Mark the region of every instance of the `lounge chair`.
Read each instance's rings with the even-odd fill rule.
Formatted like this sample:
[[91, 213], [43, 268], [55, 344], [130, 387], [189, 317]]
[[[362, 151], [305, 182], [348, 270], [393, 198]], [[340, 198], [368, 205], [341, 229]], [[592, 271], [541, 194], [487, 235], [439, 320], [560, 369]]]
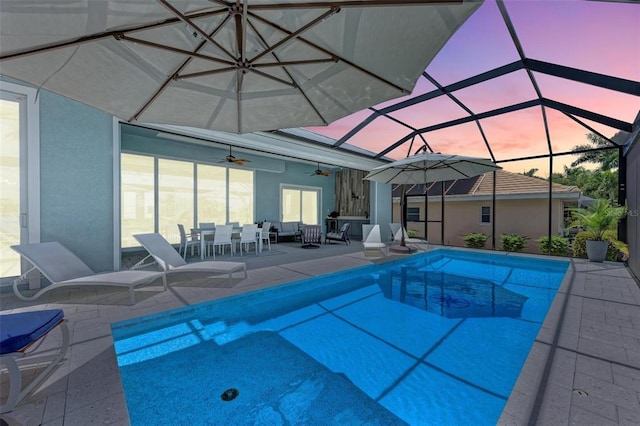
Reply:
[[[45, 293], [58, 288], [65, 287], [108, 286], [124, 287], [129, 288], [131, 304], [135, 303], [134, 288], [140, 285], [149, 283], [158, 278], [162, 278], [165, 291], [166, 289], [166, 279], [163, 272], [155, 271], [139, 271], [129, 270], [101, 273], [96, 273], [87, 266], [83, 261], [61, 244], [57, 242], [47, 242], [43, 243], [34, 243], [11, 246], [11, 248], [31, 263], [33, 267], [20, 277], [13, 281], [13, 290], [17, 297], [24, 301], [33, 301]], [[50, 285], [38, 291], [32, 297], [21, 294], [18, 289], [19, 284], [27, 280], [32, 270], [39, 270], [42, 275], [50, 281]]]
[[345, 242], [346, 245], [349, 245], [350, 243], [349, 233], [350, 223], [346, 222], [342, 226], [338, 232], [327, 232], [325, 236], [325, 245], [329, 241], [333, 240]]
[[242, 262], [212, 261], [207, 261], [191, 263], [187, 263], [167, 240], [159, 234], [155, 233], [139, 234], [133, 236], [150, 254], [167, 275], [178, 273], [198, 273], [221, 274], [228, 274], [230, 283], [233, 283], [233, 272], [244, 271], [244, 278], [247, 278], [246, 264]]
[[389, 225], [393, 236], [393, 240], [394, 244], [401, 244], [402, 238], [402, 234], [404, 231], [404, 236], [405, 246], [410, 244], [416, 247], [416, 245], [428, 245], [428, 241], [422, 239], [410, 237], [408, 235], [407, 230], [402, 227], [400, 223], [390, 223]]
[[[49, 377], [56, 367], [65, 356], [69, 345], [69, 333], [63, 311], [58, 309], [0, 315], [0, 363], [8, 373], [9, 379], [9, 389], [5, 403], [0, 405], [0, 413], [5, 413], [13, 410], [19, 402], [42, 384]], [[58, 350], [38, 350], [41, 344], [51, 331], [59, 327], [62, 334], [62, 341]], [[21, 370], [32, 369], [36, 368], [42, 369], [23, 389], [22, 376]]]
[[363, 248], [365, 256], [373, 256], [377, 255], [378, 251], [382, 253], [382, 255], [386, 255], [386, 245], [382, 242], [381, 238], [380, 225], [362, 224], [363, 238]]

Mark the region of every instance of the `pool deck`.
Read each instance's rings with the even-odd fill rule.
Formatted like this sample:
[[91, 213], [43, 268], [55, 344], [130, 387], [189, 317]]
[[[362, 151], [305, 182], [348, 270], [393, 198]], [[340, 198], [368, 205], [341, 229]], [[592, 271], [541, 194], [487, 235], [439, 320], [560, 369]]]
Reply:
[[[628, 425], [640, 423], [640, 287], [624, 265], [616, 263], [597, 264], [574, 259], [537, 338], [499, 421], [502, 425], [587, 425]], [[22, 302], [10, 293], [1, 293], [0, 300], [2, 313], [61, 308], [69, 322], [71, 344], [67, 358], [39, 390], [21, 403], [14, 411], [0, 416], [9, 425], [74, 425], [105, 424], [128, 425], [129, 421], [111, 335], [111, 323], [314, 276], [395, 258], [364, 257], [361, 243], [353, 242], [350, 246], [331, 244], [312, 250], [303, 250], [295, 243], [274, 245], [271, 254], [233, 259], [246, 261], [248, 270], [248, 279], [236, 278], [232, 287], [226, 279], [193, 279], [172, 283], [166, 292], [158, 282], [136, 290], [136, 304], [130, 306], [128, 292], [111, 288], [63, 289], [51, 292], [36, 302]]]

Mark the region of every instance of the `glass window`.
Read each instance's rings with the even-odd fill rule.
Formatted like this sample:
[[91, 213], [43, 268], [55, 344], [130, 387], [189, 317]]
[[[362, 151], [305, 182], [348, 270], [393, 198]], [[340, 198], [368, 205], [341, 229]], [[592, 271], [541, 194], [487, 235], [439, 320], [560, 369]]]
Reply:
[[292, 221], [301, 222], [305, 224], [320, 224], [319, 216], [320, 206], [320, 189], [311, 188], [307, 189], [288, 187], [281, 188], [281, 198], [282, 222], [288, 222]]
[[228, 201], [229, 205], [228, 212], [228, 222], [238, 222], [241, 224], [254, 223], [254, 197], [253, 190], [254, 186], [253, 175], [253, 171], [249, 170], [244, 170], [228, 168], [229, 176], [229, 192]]
[[133, 235], [141, 233], [149, 233], [154, 232], [154, 196], [155, 186], [154, 181], [155, 169], [153, 157], [122, 153], [121, 158], [121, 247], [132, 247], [139, 246]]
[[190, 162], [162, 159], [158, 159], [158, 232], [166, 238], [170, 243], [180, 243], [180, 237], [177, 224], [183, 224], [187, 230], [194, 225], [194, 163]]
[[296, 221], [300, 221], [301, 217], [301, 197], [300, 190], [290, 189], [282, 189], [282, 221], [285, 222]]
[[197, 199], [198, 203], [197, 214], [198, 222], [213, 222], [217, 224], [225, 224], [227, 221], [227, 204], [226, 167], [197, 164]]
[[481, 223], [491, 223], [491, 210], [490, 206], [482, 206], [481, 209]]
[[[135, 247], [139, 245], [132, 235], [139, 233], [159, 232], [172, 244], [179, 244], [180, 238], [177, 224], [183, 224], [187, 231], [198, 222], [214, 222], [218, 224], [224, 224], [229, 222], [254, 223], [254, 171], [230, 168], [169, 159], [157, 159], [153, 156], [121, 153], [121, 247]], [[197, 170], [197, 180], [193, 172]]]
[[20, 276], [20, 256], [9, 247], [21, 243], [20, 213], [20, 204], [21, 200], [20, 187], [20, 108], [19, 102], [0, 99], [0, 148], [1, 159], [0, 166], [0, 221], [2, 237], [0, 241], [0, 277]]
[[418, 207], [408, 207], [407, 210], [407, 221], [414, 222], [419, 222], [420, 220], [420, 208]]

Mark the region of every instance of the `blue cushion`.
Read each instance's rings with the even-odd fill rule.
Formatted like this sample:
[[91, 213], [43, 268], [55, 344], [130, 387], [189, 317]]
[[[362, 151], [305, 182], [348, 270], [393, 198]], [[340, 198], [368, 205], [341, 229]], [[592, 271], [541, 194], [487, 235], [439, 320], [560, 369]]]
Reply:
[[30, 312], [0, 315], [0, 354], [5, 354], [18, 351], [43, 336], [60, 323], [64, 316], [62, 309], [53, 309]]

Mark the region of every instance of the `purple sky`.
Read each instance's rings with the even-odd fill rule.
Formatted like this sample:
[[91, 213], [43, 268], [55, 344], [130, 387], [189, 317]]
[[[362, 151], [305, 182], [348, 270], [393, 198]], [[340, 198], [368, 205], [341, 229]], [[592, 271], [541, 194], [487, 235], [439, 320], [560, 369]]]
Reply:
[[[636, 81], [640, 81], [640, 4], [575, 0], [506, 0], [505, 4], [527, 57], [535, 59]], [[518, 55], [494, 1], [486, 0], [479, 10], [458, 30], [425, 70], [443, 86], [518, 60]], [[497, 160], [548, 153], [540, 106], [480, 121]], [[628, 95], [541, 74], [534, 74], [544, 97], [629, 122], [633, 121], [640, 108], [640, 97]], [[533, 99], [537, 96], [525, 72], [518, 71], [454, 93], [474, 114]], [[489, 157], [489, 153], [474, 122], [423, 135], [435, 151]], [[447, 98], [442, 97], [393, 113], [394, 117], [418, 128], [466, 116], [466, 112]], [[349, 143], [377, 153], [409, 133], [408, 129], [382, 116], [351, 138]], [[561, 113], [546, 108], [554, 152], [568, 151], [575, 145], [585, 143], [589, 131]], [[326, 127], [314, 127], [310, 130], [338, 139], [369, 115], [367, 110], [341, 119]], [[519, 172], [535, 167], [540, 169], [539, 176], [548, 175], [548, 160], [504, 163], [506, 169]], [[435, 87], [424, 78], [420, 78], [411, 96], [431, 91]], [[617, 130], [583, 120], [607, 136], [612, 136]], [[393, 158], [405, 158], [409, 145], [405, 144], [388, 155]], [[571, 156], [555, 159], [554, 166], [559, 168], [572, 161]], [[398, 102], [394, 100], [380, 105], [385, 106]]]

